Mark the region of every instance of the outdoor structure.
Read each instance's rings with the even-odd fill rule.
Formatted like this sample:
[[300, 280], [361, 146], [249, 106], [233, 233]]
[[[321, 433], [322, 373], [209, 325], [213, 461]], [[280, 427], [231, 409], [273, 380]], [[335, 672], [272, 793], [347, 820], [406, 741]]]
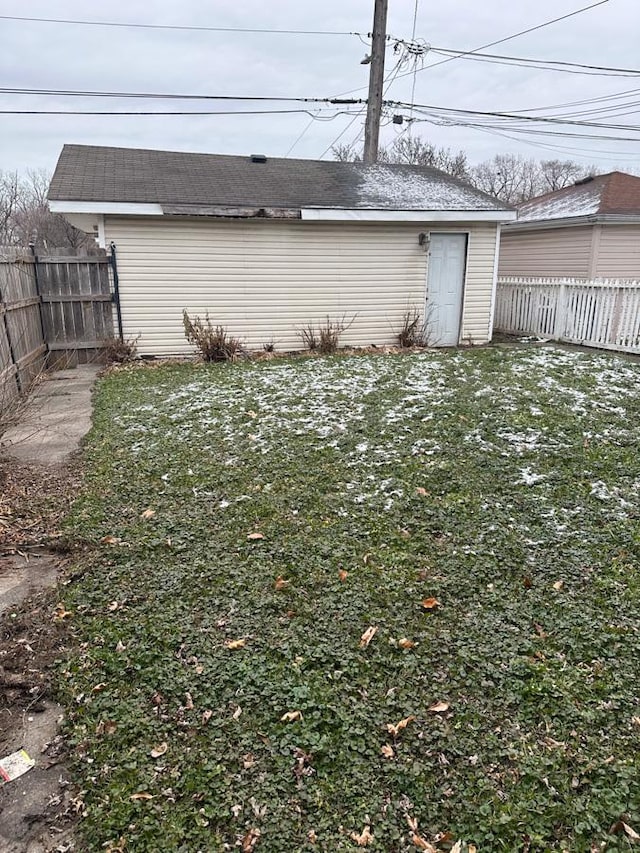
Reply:
[[435, 345], [481, 344], [491, 340], [500, 227], [516, 215], [504, 204], [439, 171], [430, 168], [218, 155], [71, 145], [63, 148], [49, 191], [50, 207], [81, 229], [94, 233], [101, 246], [116, 246], [120, 314], [124, 338], [137, 338], [141, 355], [165, 355], [191, 352], [183, 333], [182, 314], [209, 316], [254, 349], [272, 343], [279, 349], [300, 349], [298, 329], [330, 319], [352, 323], [341, 339], [342, 345], [394, 344], [407, 310], [422, 315], [429, 341]]
[[502, 235], [499, 271], [500, 277], [552, 277], [630, 279], [640, 279], [640, 178], [620, 171], [578, 181], [575, 185], [529, 200], [518, 207], [518, 221], [506, 225]]

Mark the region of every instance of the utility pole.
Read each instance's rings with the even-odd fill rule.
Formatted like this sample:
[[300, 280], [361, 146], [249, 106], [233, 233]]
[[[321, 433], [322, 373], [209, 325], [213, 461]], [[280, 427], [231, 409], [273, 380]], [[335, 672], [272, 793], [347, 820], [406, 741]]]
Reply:
[[372, 40], [369, 86], [363, 158], [365, 164], [376, 164], [378, 157], [380, 123], [383, 93], [385, 52], [386, 46], [386, 31], [388, 0], [375, 0]]

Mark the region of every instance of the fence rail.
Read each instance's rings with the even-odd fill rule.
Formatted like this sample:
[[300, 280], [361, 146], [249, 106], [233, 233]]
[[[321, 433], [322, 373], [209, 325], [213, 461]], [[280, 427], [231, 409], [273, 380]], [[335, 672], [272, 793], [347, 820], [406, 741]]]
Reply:
[[607, 279], [533, 278], [499, 278], [497, 287], [495, 331], [514, 334], [532, 334], [560, 341], [607, 349], [640, 354], [640, 281]]
[[113, 314], [112, 260], [105, 254], [86, 256], [74, 255], [67, 249], [58, 254], [36, 257], [27, 249], [0, 248], [0, 417], [18, 395], [26, 390], [45, 365], [47, 359], [65, 365], [93, 360], [114, 331]]

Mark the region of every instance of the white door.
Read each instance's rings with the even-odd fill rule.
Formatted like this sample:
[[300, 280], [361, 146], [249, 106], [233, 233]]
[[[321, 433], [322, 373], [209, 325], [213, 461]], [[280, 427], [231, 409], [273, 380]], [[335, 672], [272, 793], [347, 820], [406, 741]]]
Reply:
[[458, 233], [431, 233], [427, 270], [427, 290], [425, 324], [427, 340], [436, 346], [457, 346], [459, 342], [467, 248], [467, 235]]

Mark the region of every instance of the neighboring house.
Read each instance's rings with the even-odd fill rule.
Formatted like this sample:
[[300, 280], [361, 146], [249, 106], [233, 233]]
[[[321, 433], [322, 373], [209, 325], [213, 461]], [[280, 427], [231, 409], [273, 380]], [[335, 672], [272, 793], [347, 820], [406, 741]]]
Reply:
[[124, 338], [139, 337], [138, 350], [142, 355], [164, 355], [191, 352], [183, 334], [182, 311], [201, 316], [206, 313], [253, 349], [273, 342], [277, 348], [300, 349], [299, 329], [326, 319], [353, 321], [340, 343], [354, 345], [394, 343], [405, 313], [415, 309], [426, 319], [427, 333], [433, 345], [481, 344], [491, 340], [500, 223], [516, 218], [508, 206], [433, 168], [233, 156], [70, 145], [63, 147], [49, 191], [50, 208], [83, 230], [95, 233], [102, 247], [115, 243]]
[[505, 226], [502, 235], [499, 270], [500, 277], [556, 277], [640, 279], [640, 178], [619, 171], [580, 180], [572, 186], [529, 200], [518, 207], [518, 220]]

